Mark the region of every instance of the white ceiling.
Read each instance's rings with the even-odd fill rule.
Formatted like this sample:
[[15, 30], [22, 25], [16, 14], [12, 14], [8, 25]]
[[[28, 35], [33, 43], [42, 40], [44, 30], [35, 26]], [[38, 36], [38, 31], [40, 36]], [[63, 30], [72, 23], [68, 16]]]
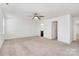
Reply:
[[7, 6], [3, 6], [6, 14], [11, 14], [23, 16], [28, 17], [28, 16], [32, 16], [35, 12], [39, 13], [39, 15], [43, 15], [48, 18], [50, 17], [54, 17], [61, 16], [66, 14], [70, 14], [75, 17], [79, 16], [79, 4], [77, 3], [9, 3], [9, 5]]

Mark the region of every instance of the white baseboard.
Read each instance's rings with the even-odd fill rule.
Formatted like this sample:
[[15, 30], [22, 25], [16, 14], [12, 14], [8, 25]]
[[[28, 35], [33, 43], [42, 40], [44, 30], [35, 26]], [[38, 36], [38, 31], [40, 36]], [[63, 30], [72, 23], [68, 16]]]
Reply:
[[[11, 38], [5, 38], [5, 40], [16, 39], [16, 38], [37, 37], [37, 36], [21, 36], [21, 37], [11, 37]], [[38, 37], [39, 37], [39, 36]]]

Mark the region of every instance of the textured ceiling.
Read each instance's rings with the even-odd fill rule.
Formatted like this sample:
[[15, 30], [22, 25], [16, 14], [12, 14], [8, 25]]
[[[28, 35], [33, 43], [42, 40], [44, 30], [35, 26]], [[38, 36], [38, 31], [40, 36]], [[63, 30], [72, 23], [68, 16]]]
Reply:
[[9, 3], [9, 5], [7, 6], [3, 6], [4, 10], [6, 14], [10, 14], [22, 16], [29, 17], [27, 16], [31, 16], [36, 12], [40, 14], [38, 15], [43, 15], [48, 18], [53, 17], [61, 16], [66, 14], [70, 14], [75, 17], [79, 16], [79, 4], [77, 3]]

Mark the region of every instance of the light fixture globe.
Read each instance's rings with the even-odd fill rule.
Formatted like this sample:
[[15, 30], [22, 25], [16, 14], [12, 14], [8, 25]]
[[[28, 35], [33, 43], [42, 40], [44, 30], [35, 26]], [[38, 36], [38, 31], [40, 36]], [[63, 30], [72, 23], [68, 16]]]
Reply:
[[35, 15], [34, 19], [38, 19], [37, 15], [36, 17]]

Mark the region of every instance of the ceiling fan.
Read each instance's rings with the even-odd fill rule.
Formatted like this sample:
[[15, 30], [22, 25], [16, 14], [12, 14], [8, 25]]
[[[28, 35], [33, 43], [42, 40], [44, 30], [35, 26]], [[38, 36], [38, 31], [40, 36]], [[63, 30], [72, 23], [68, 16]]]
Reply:
[[9, 3], [4, 3], [7, 5], [9, 5]]
[[41, 20], [41, 17], [45, 17], [43, 16], [38, 15], [38, 13], [34, 13], [34, 17], [33, 15], [32, 19], [37, 19]]

